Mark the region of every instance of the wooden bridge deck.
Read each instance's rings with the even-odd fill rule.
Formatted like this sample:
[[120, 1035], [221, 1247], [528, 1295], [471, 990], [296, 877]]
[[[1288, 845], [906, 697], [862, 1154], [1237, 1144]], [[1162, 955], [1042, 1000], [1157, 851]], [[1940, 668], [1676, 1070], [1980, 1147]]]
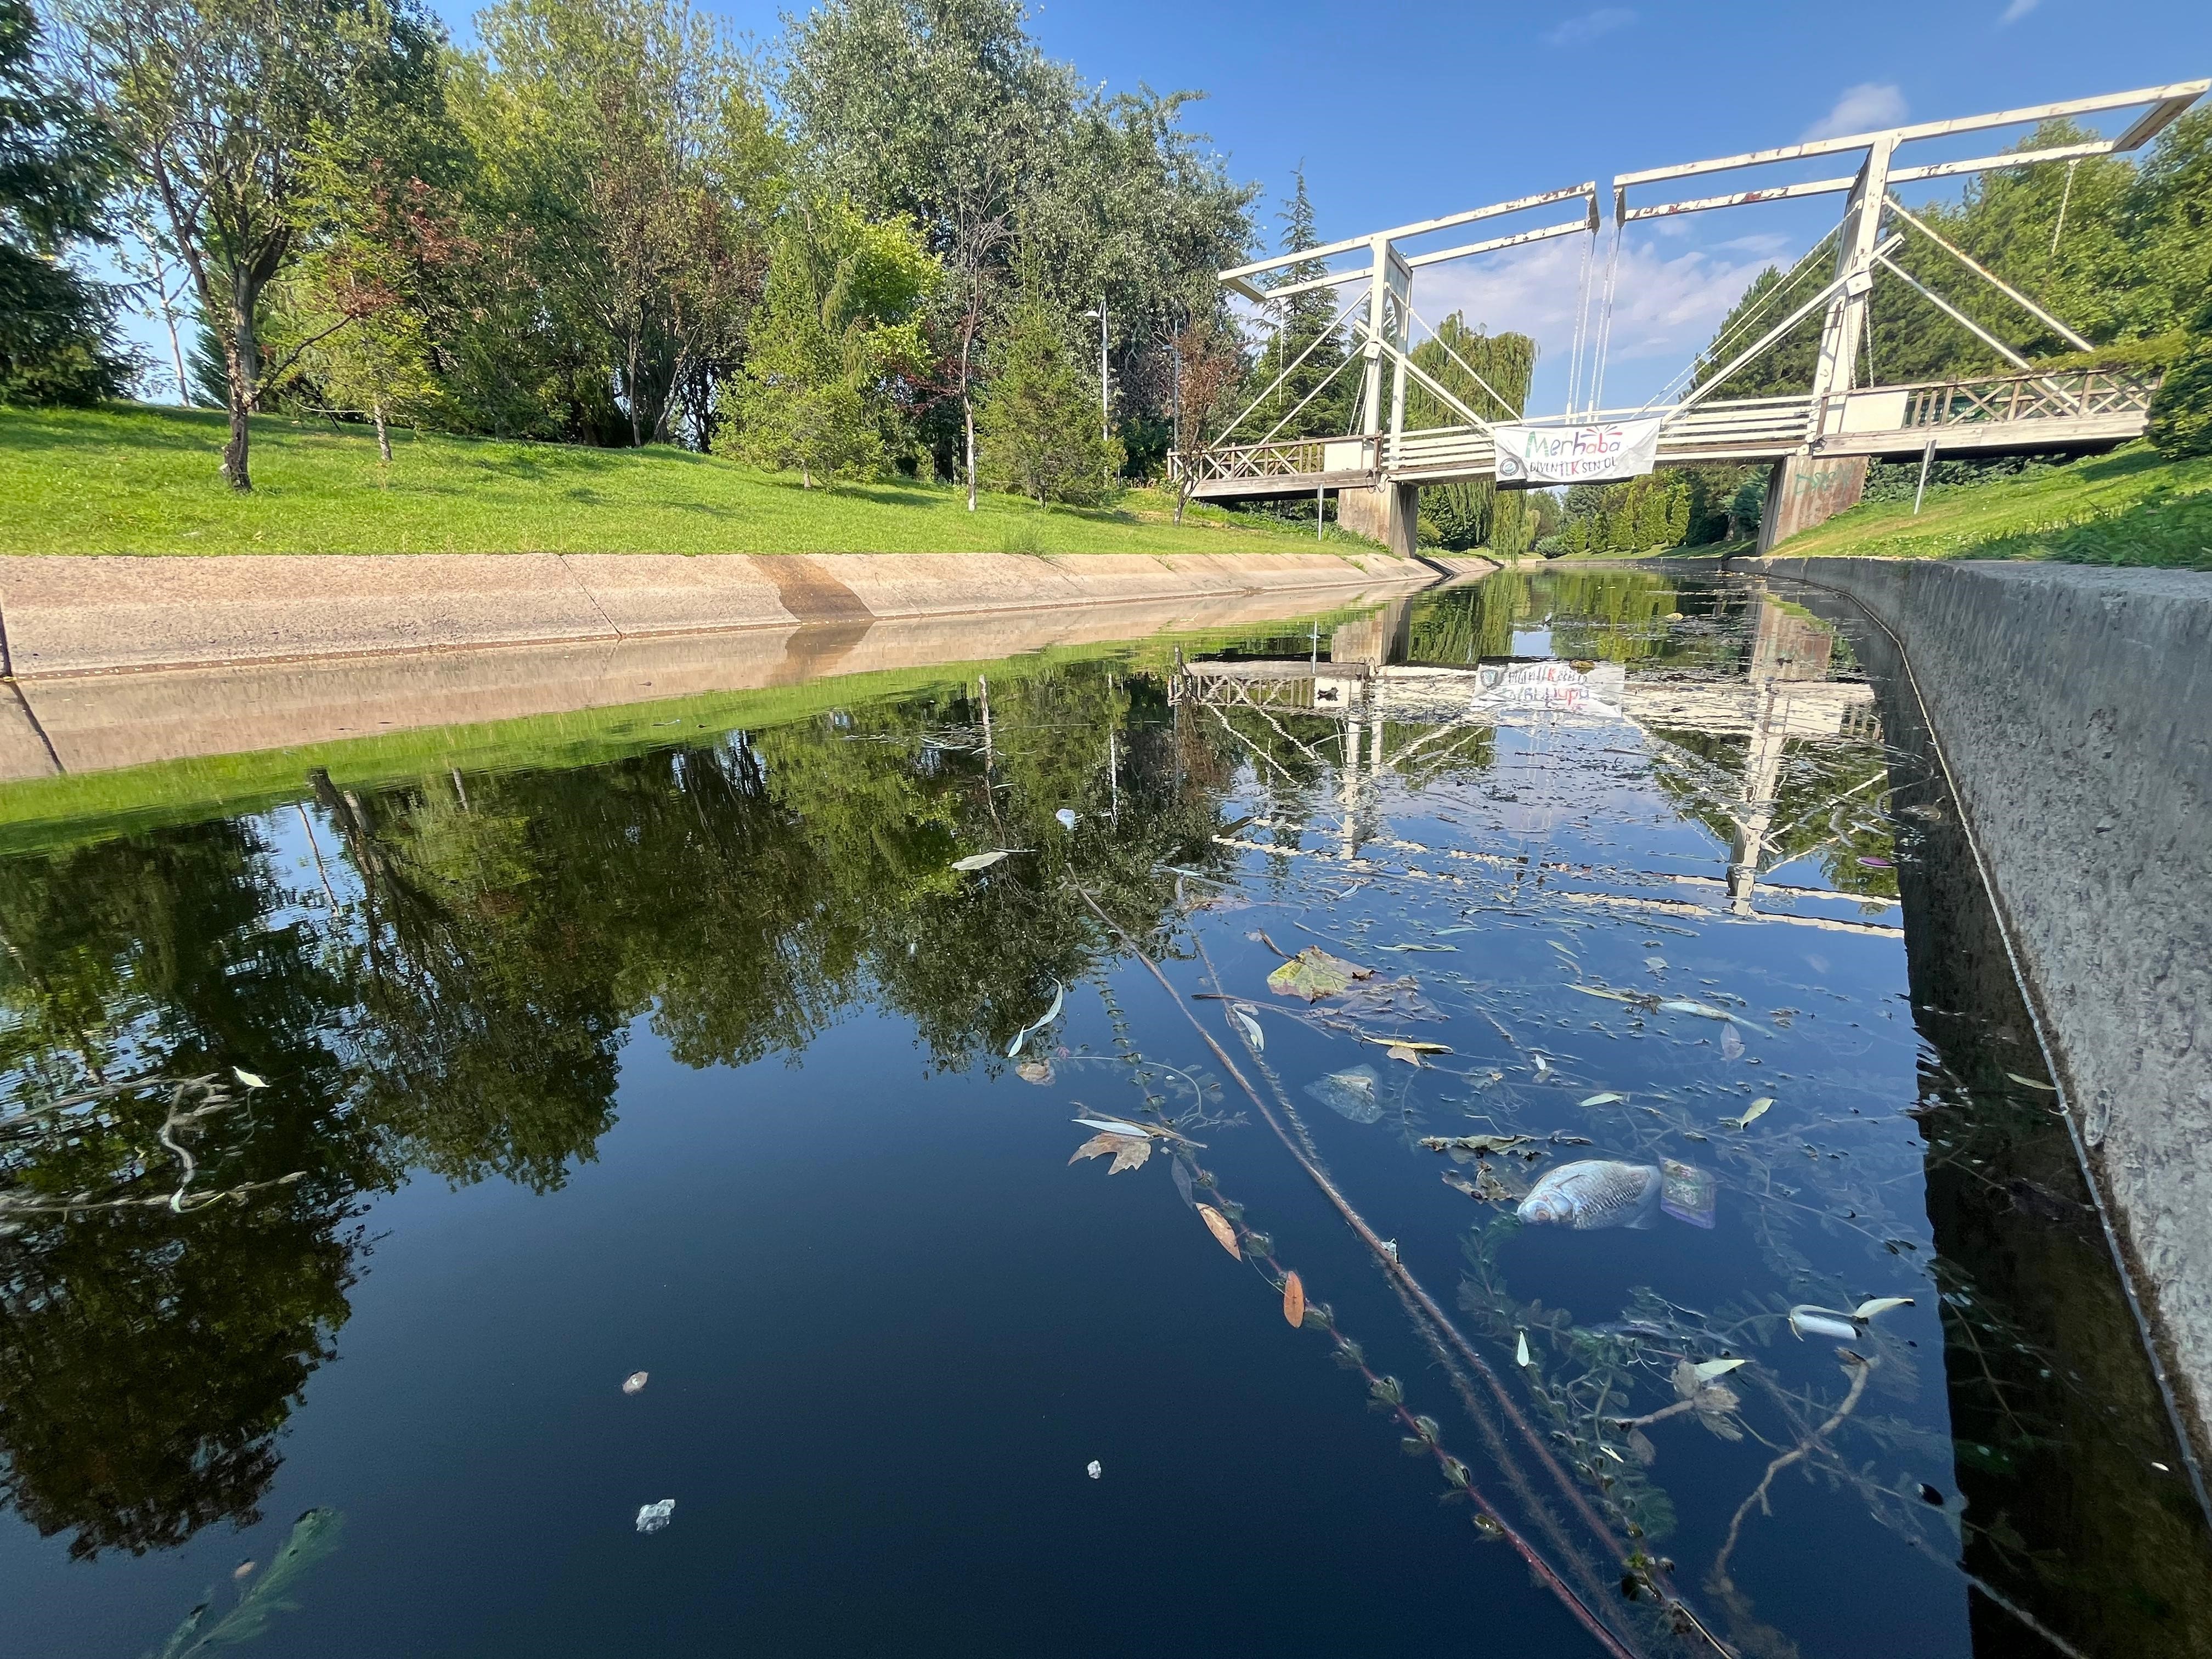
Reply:
[[[1803, 396], [1705, 402], [1680, 412], [1662, 430], [1657, 453], [1661, 466], [1777, 460], [1800, 451], [1815, 456], [1918, 459], [1932, 442], [1937, 456], [2109, 448], [2142, 435], [2156, 380], [2111, 370], [2075, 370], [1859, 390], [1822, 400]], [[1195, 472], [1194, 498], [1216, 500], [1290, 495], [1392, 483], [1446, 483], [1494, 476], [1494, 447], [1487, 428], [1468, 425], [1362, 437], [1311, 438], [1215, 447], [1170, 459], [1173, 477]], [[1666, 415], [1663, 409], [1601, 411], [1587, 423]]]

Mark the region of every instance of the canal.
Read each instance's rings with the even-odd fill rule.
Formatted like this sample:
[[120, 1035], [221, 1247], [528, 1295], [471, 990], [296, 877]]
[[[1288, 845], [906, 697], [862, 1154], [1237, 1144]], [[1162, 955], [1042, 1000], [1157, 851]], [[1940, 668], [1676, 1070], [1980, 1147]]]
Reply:
[[122, 773], [61, 814], [0, 798], [0, 1623], [8, 1652], [75, 1659], [257, 1654], [1474, 1652], [2183, 1656], [2212, 1650], [2212, 1558], [2201, 1509], [1918, 708], [1858, 618], [1778, 583], [1638, 570], [1502, 574], [1368, 611], [666, 705], [598, 740], [412, 737], [257, 763]]

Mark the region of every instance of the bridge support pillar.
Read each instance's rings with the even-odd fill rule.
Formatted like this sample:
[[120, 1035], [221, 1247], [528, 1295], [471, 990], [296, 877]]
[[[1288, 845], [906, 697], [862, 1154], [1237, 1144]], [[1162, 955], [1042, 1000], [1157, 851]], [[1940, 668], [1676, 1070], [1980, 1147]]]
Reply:
[[1869, 462], [1865, 456], [1824, 458], [1799, 452], [1776, 462], [1770, 477], [1757, 550], [1761, 555], [1790, 537], [1816, 526], [1860, 501], [1864, 489]]
[[1346, 530], [1379, 542], [1398, 556], [1413, 558], [1418, 546], [1418, 485], [1386, 483], [1370, 489], [1344, 489], [1338, 493], [1338, 521]]

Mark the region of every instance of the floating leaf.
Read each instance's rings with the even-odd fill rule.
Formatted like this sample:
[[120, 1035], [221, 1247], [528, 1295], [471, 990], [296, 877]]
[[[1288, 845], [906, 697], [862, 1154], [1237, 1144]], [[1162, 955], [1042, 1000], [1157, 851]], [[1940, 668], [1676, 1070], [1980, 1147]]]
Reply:
[[1373, 971], [1334, 957], [1316, 946], [1308, 946], [1269, 975], [1267, 984], [1279, 994], [1301, 996], [1311, 1002], [1343, 994], [1355, 980], [1370, 977]]
[[1097, 1134], [1078, 1149], [1069, 1160], [1069, 1164], [1111, 1152], [1115, 1157], [1109, 1174], [1116, 1174], [1141, 1166], [1150, 1156], [1152, 1143], [1149, 1137], [1142, 1135], [1133, 1136], [1109, 1132]]
[[1449, 1054], [1454, 1052], [1449, 1045], [1438, 1042], [1421, 1041], [1395, 1036], [1380, 1036], [1361, 1033], [1364, 1041], [1389, 1048], [1403, 1048], [1422, 1054]]
[[1156, 1132], [1147, 1126], [1113, 1118], [1085, 1116], [1073, 1120], [1079, 1126], [1091, 1128], [1107, 1134], [1127, 1137], [1143, 1137]]
[[1195, 1202], [1193, 1182], [1188, 1168], [1181, 1159], [1177, 1158], [1171, 1164], [1171, 1173], [1177, 1192], [1187, 1206]]
[[1006, 1051], [1006, 1057], [1011, 1058], [1018, 1053], [1032, 1036], [1049, 1026], [1060, 1012], [1064, 1005], [1064, 987], [1055, 979], [1055, 991], [1049, 1006], [1039, 1019], [1024, 1028], [1011, 1042]]
[[1916, 1305], [1911, 1297], [1884, 1297], [1863, 1301], [1853, 1312], [1852, 1316], [1857, 1322], [1868, 1322], [1882, 1313], [1899, 1307]]
[[1692, 1015], [1726, 1022], [1733, 1018], [1728, 1011], [1698, 1002], [1682, 1000], [1668, 1000], [1659, 1003], [1658, 1006], [1662, 1011]]
[[1536, 1073], [1540, 1076], [1547, 1074], [1551, 1069], [1547, 1059], [1541, 1052], [1532, 1051], [1531, 1055]]
[[1456, 953], [1458, 947], [1437, 944], [1400, 943], [1376, 946], [1381, 951], [1401, 953], [1420, 952], [1445, 953]]
[[1296, 1271], [1286, 1272], [1283, 1289], [1283, 1312], [1286, 1322], [1295, 1328], [1303, 1326], [1305, 1316], [1306, 1304], [1302, 1283]]
[[1049, 1061], [1025, 1060], [1016, 1066], [1017, 1076], [1024, 1082], [1039, 1085], [1048, 1085], [1054, 1081], [1054, 1073]]
[[998, 849], [961, 858], [952, 862], [950, 867], [956, 872], [972, 872], [990, 867], [1016, 852], [1028, 849]]
[[234, 1066], [234, 1075], [241, 1085], [250, 1091], [265, 1088], [269, 1086], [264, 1078], [254, 1073]]
[[1109, 1176], [1141, 1167], [1150, 1157], [1152, 1141], [1148, 1138], [1132, 1141], [1126, 1140], [1116, 1149], [1115, 1159], [1109, 1169]]
[[1582, 1100], [1579, 1103], [1582, 1108], [1590, 1108], [1624, 1101], [1627, 1097], [1617, 1091], [1603, 1091]]
[[1859, 1332], [1851, 1315], [1808, 1304], [1802, 1304], [1790, 1309], [1788, 1318], [1792, 1332], [1802, 1340], [1808, 1334], [1841, 1340], [1856, 1339]]
[[642, 1370], [626, 1377], [621, 1385], [622, 1390], [626, 1395], [635, 1395], [642, 1390], [648, 1382], [649, 1373]]
[[1233, 1004], [1229, 1012], [1231, 1023], [1255, 1053], [1264, 1051], [1264, 1033], [1255, 1017], [1256, 1011], [1250, 1004]]
[[1518, 1366], [1528, 1367], [1532, 1364], [1530, 1351], [1527, 1341], [1525, 1329], [1517, 1334], [1516, 1362]]
[[1195, 1206], [1200, 1217], [1213, 1237], [1233, 1258], [1242, 1260], [1242, 1255], [1234, 1230], [1227, 1220], [1212, 1206], [1201, 1203]]
[[[2054, 1085], [2008, 1072], [2005, 1074], [2011, 1081], [2038, 1091], [2055, 1093], [2058, 1091]], [[242, 1079], [246, 1074], [240, 1073]]]
[[1726, 1358], [1698, 1363], [1693, 1368], [1696, 1376], [1700, 1381], [1708, 1382], [1742, 1366], [1749, 1362], [1741, 1358]]
[[1400, 1044], [1391, 1044], [1386, 1051], [1387, 1057], [1393, 1060], [1401, 1061], [1419, 1067], [1421, 1064], [1419, 1054], [1410, 1046]]
[[1590, 996], [1630, 1004], [1650, 1000], [1627, 993], [1606, 988], [1571, 981], [1566, 988]]
[[1746, 1050], [1741, 1035], [1733, 1023], [1724, 1023], [1722, 1028], [1720, 1047], [1723, 1058], [1730, 1061], [1741, 1059]]

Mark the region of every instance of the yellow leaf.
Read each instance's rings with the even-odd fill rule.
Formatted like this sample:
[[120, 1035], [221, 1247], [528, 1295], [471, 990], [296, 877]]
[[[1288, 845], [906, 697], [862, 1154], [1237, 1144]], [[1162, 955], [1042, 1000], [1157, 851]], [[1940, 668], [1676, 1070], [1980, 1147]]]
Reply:
[[1394, 1044], [1387, 1049], [1388, 1057], [1392, 1060], [1401, 1061], [1419, 1067], [1421, 1063], [1419, 1054], [1411, 1046]]
[[1200, 1218], [1214, 1237], [1234, 1259], [1242, 1259], [1235, 1232], [1230, 1223], [1217, 1211], [1208, 1205], [1200, 1204], [1195, 1206]]
[[1283, 1299], [1283, 1312], [1287, 1322], [1294, 1328], [1302, 1327], [1304, 1318], [1306, 1304], [1301, 1280], [1294, 1270], [1285, 1273]]

